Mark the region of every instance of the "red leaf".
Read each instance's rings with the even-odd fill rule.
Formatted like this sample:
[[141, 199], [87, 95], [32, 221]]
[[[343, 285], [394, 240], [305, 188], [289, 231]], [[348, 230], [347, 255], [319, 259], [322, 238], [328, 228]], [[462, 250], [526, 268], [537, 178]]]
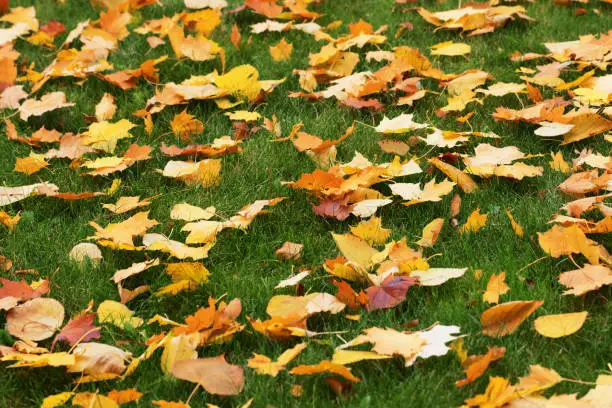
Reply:
[[52, 19], [45, 25], [41, 27], [40, 26], [40, 31], [42, 31], [46, 33], [52, 37], [54, 37], [64, 32], [65, 32], [65, 25], [62, 23]]
[[13, 281], [2, 278], [0, 278], [2, 285], [0, 288], [0, 299], [7, 297], [14, 297], [22, 301], [38, 298], [49, 291], [49, 282], [47, 278], [37, 289], [33, 289], [25, 280], [17, 281]]
[[372, 286], [366, 289], [369, 300], [368, 310], [373, 310], [389, 308], [395, 307], [405, 299], [408, 288], [418, 282], [418, 279], [413, 277], [397, 276], [390, 275], [382, 282], [381, 286]]
[[78, 342], [86, 342], [92, 339], [96, 339], [100, 337], [100, 329], [93, 324], [96, 314], [94, 313], [89, 313], [74, 318], [69, 321], [56, 336], [52, 344], [52, 349], [57, 341], [63, 340], [68, 342], [71, 346]]
[[349, 198], [345, 198], [341, 200], [336, 200], [324, 199], [318, 206], [312, 205], [312, 207], [316, 214], [322, 217], [330, 218], [334, 218], [340, 221], [344, 220], [349, 216], [351, 212], [353, 207], [351, 205], [347, 205], [348, 199]]
[[346, 106], [355, 108], [356, 109], [360, 109], [365, 108], [370, 109], [374, 111], [380, 111], [384, 110], [384, 105], [380, 101], [376, 99], [364, 100], [352, 97], [349, 97], [339, 102]]

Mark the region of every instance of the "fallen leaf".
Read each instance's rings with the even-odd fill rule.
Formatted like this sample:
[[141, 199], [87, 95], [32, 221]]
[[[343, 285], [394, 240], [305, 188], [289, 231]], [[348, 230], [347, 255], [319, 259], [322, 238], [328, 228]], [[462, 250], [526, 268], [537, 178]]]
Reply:
[[144, 323], [143, 319], [134, 316], [135, 313], [122, 304], [111, 300], [104, 300], [98, 307], [97, 312], [97, 316], [100, 323], [109, 323], [123, 329], [128, 325], [135, 328], [140, 326]]
[[350, 369], [341, 365], [335, 364], [326, 360], [324, 360], [314, 365], [300, 365], [293, 368], [289, 373], [296, 375], [309, 375], [321, 373], [332, 373], [340, 376], [352, 382], [359, 383], [360, 379], [356, 377], [351, 373]]
[[391, 308], [396, 306], [404, 300], [409, 287], [417, 283], [417, 279], [413, 277], [396, 276], [390, 275], [378, 286], [371, 286], [365, 290], [369, 300], [368, 305], [368, 309], [372, 311], [374, 310]]
[[506, 351], [506, 347], [500, 347], [494, 346], [489, 348], [486, 354], [482, 355], [475, 355], [467, 357], [462, 363], [467, 378], [455, 382], [457, 387], [462, 387], [473, 382], [482, 376], [492, 362], [500, 359], [504, 357]]
[[483, 228], [486, 225], [487, 221], [488, 214], [481, 214], [479, 208], [478, 208], [472, 212], [466, 221], [464, 225], [459, 228], [459, 232], [462, 234], [466, 232], [476, 232]]
[[511, 288], [505, 283], [505, 279], [506, 275], [504, 271], [500, 273], [491, 275], [485, 292], [483, 295], [483, 301], [489, 303], [497, 304], [499, 301], [499, 296], [508, 292]]
[[275, 252], [276, 257], [280, 259], [289, 260], [295, 260], [300, 257], [303, 246], [302, 244], [298, 244], [287, 241], [279, 248]]
[[207, 220], [211, 218], [215, 215], [216, 211], [215, 207], [211, 206], [205, 209], [185, 203], [183, 203], [174, 205], [172, 209], [171, 208], [170, 218], [176, 220], [181, 220], [190, 222], [200, 220]]
[[286, 42], [285, 38], [282, 38], [280, 42], [277, 45], [269, 47], [270, 54], [275, 61], [285, 61], [290, 59], [293, 48], [292, 44]]
[[21, 305], [16, 306], [9, 310], [6, 317], [7, 331], [12, 335], [19, 338], [34, 341], [44, 340], [51, 337], [54, 333], [62, 325], [64, 318], [64, 307], [57, 300], [49, 298], [37, 298], [29, 300]]
[[511, 226], [515, 234], [520, 237], [523, 237], [524, 231], [523, 232], [523, 227], [517, 223], [514, 219], [514, 218], [508, 209], [506, 209], [506, 213], [511, 224]]
[[445, 221], [443, 218], [436, 218], [425, 226], [423, 230], [422, 237], [417, 243], [419, 246], [426, 247], [433, 247], [433, 246], [437, 240]]
[[100, 122], [112, 119], [116, 112], [117, 107], [115, 104], [115, 99], [110, 93], [105, 93], [98, 104], [95, 107], [95, 116], [97, 121]]
[[575, 333], [581, 328], [587, 318], [588, 312], [583, 312], [562, 314], [548, 315], [538, 317], [534, 322], [534, 326], [537, 332], [545, 337], [554, 338], [564, 337]]
[[565, 295], [572, 294], [576, 296], [580, 296], [590, 291], [596, 290], [605, 285], [612, 285], [612, 270], [608, 267], [601, 265], [596, 265], [586, 264], [583, 268], [570, 271], [564, 272], [559, 275], [559, 282], [570, 289], [562, 293]]
[[63, 92], [59, 91], [43, 95], [40, 100], [34, 99], [27, 99], [20, 105], [18, 109], [20, 113], [20, 119], [25, 121], [32, 116], [40, 116], [45, 113], [56, 109], [74, 106], [74, 103], [66, 102], [66, 96]]
[[527, 318], [538, 308], [545, 302], [542, 301], [512, 301], [494, 306], [482, 313], [481, 317], [481, 321], [483, 328], [483, 334], [493, 337], [501, 337], [514, 332], [523, 321]]
[[237, 395], [242, 391], [244, 384], [244, 375], [241, 367], [227, 363], [223, 354], [216, 357], [178, 361], [173, 367], [171, 371], [172, 375], [180, 379], [199, 384], [210, 394], [223, 395]]

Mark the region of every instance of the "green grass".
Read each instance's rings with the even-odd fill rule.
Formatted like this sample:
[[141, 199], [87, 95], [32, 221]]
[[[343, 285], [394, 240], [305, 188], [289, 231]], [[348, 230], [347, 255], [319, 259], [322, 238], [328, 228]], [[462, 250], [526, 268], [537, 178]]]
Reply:
[[[453, 383], [464, 375], [455, 355], [426, 359], [406, 369], [399, 359], [356, 363], [351, 371], [362, 379], [349, 398], [336, 398], [321, 376], [299, 377], [283, 372], [276, 378], [258, 375], [245, 367], [246, 385], [239, 397], [221, 398], [198, 391], [190, 403], [193, 408], [210, 403], [234, 407], [254, 397], [254, 406], [340, 406], [375, 407], [406, 403], [412, 406], [458, 406], [468, 397], [484, 391], [489, 374], [513, 379], [526, 374], [531, 363], [553, 368], [563, 376], [592, 382], [610, 360], [610, 286], [581, 298], [562, 296], [557, 274], [575, 268], [568, 258], [547, 259], [521, 271], [523, 267], [544, 255], [538, 244], [536, 232], [548, 229], [546, 222], [568, 199], [554, 189], [566, 176], [549, 170], [546, 157], [535, 160], [545, 167], [544, 176], [517, 182], [493, 178], [474, 194], [462, 195], [461, 223], [477, 207], [490, 214], [487, 226], [478, 233], [461, 235], [446, 225], [434, 249], [426, 251], [434, 267], [470, 267], [465, 276], [438, 287], [411, 287], [406, 300], [394, 309], [364, 313], [357, 323], [329, 313], [309, 318], [309, 329], [316, 331], [348, 331], [342, 336], [348, 340], [369, 326], [400, 328], [417, 318], [421, 329], [436, 322], [461, 326], [469, 354], [483, 353], [492, 345], [507, 347], [506, 357], [492, 365], [482, 378], [460, 390]], [[316, 166], [289, 143], [269, 143], [270, 135], [262, 130], [244, 143], [244, 153], [224, 156], [220, 186], [207, 189], [187, 187], [155, 173], [168, 159], [157, 150], [152, 160], [135, 165], [123, 173], [119, 195], [154, 196], [150, 216], [161, 223], [152, 230], [182, 241], [186, 237], [169, 218], [170, 207], [183, 201], [203, 207], [214, 205], [222, 216], [229, 216], [253, 200], [285, 195], [289, 198], [255, 220], [248, 231], [224, 230], [204, 264], [213, 272], [209, 283], [192, 292], [164, 298], [143, 296], [128, 304], [143, 319], [158, 313], [180, 321], [206, 303], [209, 296], [242, 299], [243, 313], [238, 319], [248, 326], [229, 343], [199, 349], [201, 358], [225, 353], [230, 362], [244, 366], [254, 351], [274, 358], [290, 345], [277, 343], [251, 330], [245, 316], [264, 318], [269, 297], [292, 291], [272, 288], [299, 266], [316, 266], [339, 254], [329, 232], [345, 232], [357, 222], [353, 217], [343, 223], [317, 217], [310, 208], [308, 196], [281, 185], [281, 181], [295, 180]], [[7, 209], [23, 216], [14, 234], [0, 229], [0, 253], [10, 258], [18, 269], [34, 268], [40, 276], [52, 276], [52, 296], [65, 305], [68, 316], [80, 311], [89, 301], [118, 300], [116, 288], [109, 279], [115, 271], [145, 259], [142, 253], [104, 251], [104, 262], [97, 268], [78, 266], [68, 261], [68, 250], [94, 233], [88, 221], [110, 222], [100, 203], [114, 202], [115, 197], [69, 202], [47, 198], [30, 198]], [[310, 102], [286, 97], [299, 88], [293, 69], [307, 67], [309, 54], [322, 46], [305, 33], [291, 31], [285, 37], [295, 46], [291, 60], [275, 64], [267, 50], [285, 35], [277, 32], [254, 35], [248, 48], [249, 25], [262, 20], [261, 16], [245, 12], [225, 16], [212, 37], [227, 49], [227, 67], [252, 63], [264, 79], [288, 78], [256, 109], [265, 117], [277, 114], [285, 134], [301, 120], [307, 132], [325, 138], [337, 138], [355, 120], [376, 125], [384, 116], [338, 106], [335, 101]], [[585, 16], [575, 17], [574, 9], [538, 2], [526, 4], [527, 11], [538, 23], [515, 21], [489, 35], [461, 39], [472, 45], [470, 58], [433, 57], [432, 62], [447, 73], [479, 68], [490, 72], [497, 81], [518, 82], [518, 66], [509, 60], [511, 52], [545, 52], [543, 42], [576, 40], [580, 35], [599, 33], [612, 25], [609, 5], [596, 3]], [[496, 339], [481, 335], [480, 315], [487, 307], [480, 299], [490, 275], [505, 270], [510, 290], [501, 301], [541, 299], [545, 302], [535, 315], [589, 310], [589, 318], [580, 332], [564, 339], [546, 339], [535, 332], [531, 318], [512, 335]], [[51, 80], [41, 91], [63, 90], [76, 106], [17, 123], [18, 129], [27, 135], [42, 125], [65, 132], [83, 131], [88, 124], [85, 120], [106, 91], [115, 96], [118, 109], [115, 119], [125, 118], [142, 123], [131, 115], [154, 94], [154, 86], [143, 81], [138, 88], [125, 92], [93, 77], [79, 87], [71, 77]], [[382, 49], [404, 44], [425, 51], [433, 44], [461, 38], [457, 32], [437, 31], [413, 12], [392, 11], [393, 0], [327, 1], [316, 7], [322, 26], [340, 18], [347, 24], [363, 18], [376, 28], [389, 23], [388, 40]], [[497, 106], [521, 107], [515, 96], [489, 97], [471, 118], [473, 129], [499, 133], [502, 145], [515, 145], [525, 152], [546, 154], [560, 149], [568, 160], [575, 149], [592, 148], [606, 155], [610, 152], [601, 136], [568, 146], [533, 136], [532, 127], [493, 122], [491, 114]], [[63, 368], [1, 369], [0, 374], [0, 405], [4, 407], [37, 407], [46, 395], [73, 389], [72, 378]], [[61, 160], [29, 177], [12, 171], [15, 159], [29, 154], [28, 146], [0, 138], [2, 182], [11, 187], [45, 180], [58, 184], [62, 191], [100, 191], [109, 186], [113, 177], [81, 177]], [[160, 83], [179, 82], [189, 76], [222, 69], [219, 62], [176, 61], [168, 43], [150, 51], [144, 36], [132, 33], [108, 59], [118, 69], [136, 68], [142, 61], [168, 54], [171, 60], [160, 65]], [[157, 354], [124, 381], [80, 385], [78, 391], [136, 388], [146, 394], [137, 405], [150, 406], [151, 399], [187, 400], [193, 384], [162, 375]], [[447, 217], [450, 195], [440, 202], [407, 207], [395, 203], [378, 211], [385, 227], [393, 229], [393, 239], [417, 240], [424, 226], [435, 217]], [[98, 13], [86, 0], [68, 0], [62, 5], [45, 1], [11, 1], [13, 7], [35, 5], [42, 24], [53, 18], [66, 24], [67, 32], [86, 19], [96, 20]], [[187, 111], [206, 123], [206, 130], [196, 139], [201, 144], [232, 132], [231, 123], [212, 102], [204, 101], [187, 104]], [[348, 161], [357, 150], [367, 157], [387, 161], [393, 156], [381, 152], [376, 143], [380, 138], [370, 127], [358, 126], [355, 134], [338, 146], [338, 160]], [[154, 117], [155, 129], [149, 137], [141, 126], [133, 130], [135, 143], [154, 145], [176, 142], [168, 133], [173, 116], [186, 107], [169, 107]], [[415, 103], [415, 121], [432, 123], [443, 129], [465, 130], [450, 117], [439, 119], [432, 112], [445, 104], [446, 96], [431, 95]], [[158, 330], [156, 326], [123, 331], [104, 325], [100, 342], [129, 341], [123, 347], [137, 355], [143, 351], [142, 341]], [[296, 362], [306, 364], [330, 358], [340, 339], [331, 335], [312, 342]], [[183, 1], [165, 0], [163, 7], [152, 6], [136, 11], [134, 29], [142, 21], [181, 12]], [[19, 40], [16, 47], [40, 71], [52, 60], [55, 54]], [[286, 240], [305, 244], [301, 259], [292, 263], [276, 260], [273, 252]], [[160, 266], [134, 278], [134, 285], [148, 283], [155, 289], [171, 282]], [[320, 268], [303, 282], [309, 291], [336, 291]], [[237, 53], [228, 39], [232, 24], [240, 25], [244, 47]], [[510, 208], [516, 220], [526, 229], [524, 238], [515, 237], [503, 209]], [[457, 3], [425, 1], [419, 4], [433, 11], [457, 7]], [[587, 391], [584, 385], [564, 383], [554, 388], [555, 393]], [[399, 22], [413, 22], [414, 30], [393, 38]], [[387, 105], [386, 115], [391, 118], [412, 108]], [[304, 385], [304, 396], [298, 400], [289, 393], [294, 383]], [[376, 69], [383, 64], [367, 64], [363, 57], [356, 70]], [[408, 183], [431, 178], [425, 173], [405, 178]], [[410, 152], [417, 156], [428, 152], [423, 144]], [[471, 154], [476, 143], [455, 150]], [[476, 268], [485, 271], [479, 281], [472, 277]], [[9, 333], [3, 333], [0, 342], [11, 344]], [[123, 140], [117, 151], [122, 152], [132, 141]], [[591, 12], [597, 6], [602, 15]]]

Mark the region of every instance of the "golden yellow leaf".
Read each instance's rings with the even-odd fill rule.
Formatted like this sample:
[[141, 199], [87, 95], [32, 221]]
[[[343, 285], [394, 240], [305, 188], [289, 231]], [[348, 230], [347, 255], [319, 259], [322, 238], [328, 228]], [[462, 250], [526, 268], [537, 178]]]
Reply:
[[302, 365], [294, 367], [290, 372], [291, 374], [298, 375], [310, 375], [320, 373], [332, 373], [340, 376], [352, 382], [360, 382], [359, 378], [355, 377], [346, 366], [338, 365], [326, 360], [324, 360], [314, 365]]
[[84, 408], [119, 408], [119, 405], [113, 400], [103, 395], [96, 393], [86, 392], [82, 392], [74, 395], [72, 402], [72, 406], [78, 406]]
[[594, 242], [587, 238], [583, 231], [576, 225], [572, 225], [568, 227], [563, 227], [555, 224], [550, 230], [543, 233], [538, 232], [538, 240], [540, 245], [544, 251], [554, 258], [564, 255], [570, 255], [576, 253], [582, 253], [588, 259], [591, 264], [597, 264], [599, 260], [600, 252], [599, 246]]
[[372, 217], [365, 221], [361, 221], [357, 226], [350, 226], [351, 233], [356, 236], [364, 240], [369, 244], [380, 245], [385, 243], [389, 238], [391, 234], [391, 230], [382, 227], [382, 220], [378, 217]]
[[256, 99], [262, 89], [262, 87], [258, 79], [259, 75], [257, 69], [250, 65], [241, 65], [230, 70], [230, 71], [223, 75], [216, 76], [214, 79], [215, 84], [220, 88], [224, 89], [237, 99], [247, 99], [250, 101]]
[[187, 141], [192, 137], [190, 136], [200, 133], [204, 130], [204, 125], [199, 119], [195, 119], [193, 115], [187, 113], [185, 108], [181, 113], [175, 115], [173, 119], [170, 124], [173, 132], [176, 136], [180, 137], [182, 140]]
[[551, 338], [558, 338], [570, 335], [578, 331], [584, 323], [589, 312], [583, 312], [562, 314], [548, 315], [538, 317], [534, 322], [534, 326], [537, 332], [543, 336]]
[[170, 263], [166, 264], [166, 270], [169, 275], [171, 275], [173, 282], [179, 282], [177, 281], [187, 280], [197, 285], [207, 283], [211, 273], [209, 271], [204, 265], [198, 262], [183, 262], [179, 263]]
[[136, 208], [145, 207], [150, 205], [150, 198], [147, 198], [140, 201], [140, 196], [121, 196], [115, 204], [103, 204], [103, 208], [107, 209], [115, 214], [121, 214], [129, 211]]
[[180, 280], [160, 288], [155, 292], [155, 296], [163, 296], [167, 295], [174, 296], [182, 292], [195, 290], [196, 286], [189, 279], [183, 279], [185, 280]]
[[468, 193], [472, 192], [478, 188], [477, 184], [464, 172], [451, 165], [444, 162], [436, 158], [432, 158], [428, 160], [430, 163], [441, 171], [450, 178], [453, 182], [457, 183], [464, 192]]
[[563, 156], [560, 151], [554, 154], [551, 152], [552, 161], [548, 163], [550, 164], [551, 169], [564, 173], [568, 173], [570, 170], [570, 165], [564, 160]]
[[355, 263], [362, 268], [369, 269], [371, 266], [373, 257], [378, 254], [378, 251], [370, 246], [366, 241], [352, 234], [347, 234], [341, 235], [332, 233], [332, 236], [338, 248], [346, 259]]
[[160, 361], [162, 370], [166, 376], [170, 374], [175, 363], [184, 360], [192, 360], [198, 358], [197, 348], [199, 339], [195, 336], [179, 335], [168, 339], [164, 344], [164, 349]]
[[113, 123], [106, 121], [92, 123], [85, 135], [83, 144], [90, 146], [95, 149], [112, 153], [115, 149], [118, 140], [126, 138], [130, 138], [133, 136], [128, 132], [136, 125], [126, 119], [122, 119], [117, 122]]
[[98, 306], [97, 313], [98, 320], [102, 323], [110, 323], [123, 329], [125, 325], [129, 325], [135, 328], [140, 326], [144, 323], [143, 319], [134, 316], [135, 312], [131, 311], [124, 304], [110, 300], [105, 300]]
[[37, 172], [41, 169], [47, 167], [49, 164], [45, 159], [44, 155], [42, 154], [31, 153], [30, 156], [22, 158], [17, 158], [13, 171], [23, 173], [29, 175], [33, 174]]
[[426, 225], [423, 230], [422, 237], [417, 243], [419, 246], [426, 247], [433, 247], [437, 239], [444, 224], [445, 220], [442, 218], [436, 218]]
[[481, 214], [479, 208], [475, 209], [469, 216], [464, 225], [459, 228], [459, 232], [462, 234], [466, 232], [477, 232], [486, 225], [488, 214]]
[[506, 213], [510, 221], [511, 225], [512, 228], [515, 234], [520, 237], [523, 237], [524, 231], [523, 232], [523, 227], [516, 222], [508, 209], [506, 209]]
[[246, 122], [259, 120], [262, 116], [260, 114], [256, 112], [252, 112], [241, 110], [238, 111], [225, 113], [225, 115], [229, 117], [230, 120], [237, 121], [246, 121]]
[[154, 251], [159, 251], [171, 254], [173, 256], [179, 259], [183, 259], [190, 258], [194, 260], [199, 260], [207, 257], [210, 249], [214, 246], [214, 242], [211, 242], [204, 246], [200, 247], [190, 247], [181, 242], [168, 239], [168, 238], [160, 234], [155, 234], [152, 233], [144, 235], [143, 239], [143, 244], [147, 250]]
[[333, 364], [344, 365], [350, 364], [361, 361], [366, 360], [371, 360], [388, 359], [393, 357], [391, 355], [387, 355], [381, 354], [371, 351], [364, 351], [342, 350], [335, 351], [331, 361]]
[[291, 54], [293, 49], [293, 45], [287, 42], [283, 37], [278, 44], [274, 46], [270, 46], [269, 49], [270, 54], [275, 61], [283, 61], [291, 59]]
[[58, 394], [47, 396], [43, 401], [40, 408], [55, 408], [63, 405], [75, 394], [72, 392], [63, 392]]
[[4, 211], [0, 211], [0, 224], [2, 224], [6, 226], [9, 230], [9, 231], [13, 231], [15, 227], [18, 223], [21, 218], [22, 217], [18, 214], [14, 215], [16, 216], [11, 216]]
[[158, 224], [156, 220], [149, 219], [148, 216], [149, 212], [139, 212], [123, 222], [117, 223], [111, 223], [103, 228], [94, 222], [89, 223], [97, 230], [93, 238], [97, 240], [109, 240], [117, 244], [125, 244], [133, 246], [133, 237], [142, 235], [150, 228]]
[[457, 56], [462, 55], [468, 54], [472, 51], [470, 45], [463, 43], [454, 43], [451, 41], [436, 44], [430, 47], [433, 51], [431, 51], [431, 55]]
[[254, 353], [254, 356], [248, 360], [248, 367], [255, 369], [258, 374], [270, 375], [271, 376], [276, 377], [279, 372], [285, 369], [285, 366], [290, 362], [297, 357], [297, 355], [307, 347], [307, 343], [300, 343], [294, 347], [286, 350], [278, 357], [277, 361], [273, 361], [265, 355]]
[[485, 292], [483, 295], [483, 301], [489, 303], [497, 304], [499, 301], [499, 296], [508, 292], [510, 288], [505, 282], [505, 278], [506, 276], [505, 272], [500, 272], [502, 273], [495, 275], [494, 273], [490, 278]]
[[169, 161], [164, 168], [162, 172], [163, 176], [177, 179], [183, 181], [188, 184], [200, 184], [205, 188], [217, 184], [220, 178], [219, 175], [221, 168], [221, 159], [206, 159], [198, 162]]
[[216, 212], [216, 208], [213, 206], [208, 207], [205, 209], [185, 203], [181, 203], [173, 206], [172, 210], [171, 208], [170, 218], [176, 220], [181, 220], [190, 222], [200, 220], [207, 220], [213, 217]]
[[52, 366], [56, 367], [61, 366], [72, 366], [75, 362], [75, 356], [66, 352], [57, 352], [55, 353], [31, 354], [14, 353], [6, 355], [0, 358], [0, 361], [17, 361], [13, 364], [9, 368], [28, 367], [43, 367]]

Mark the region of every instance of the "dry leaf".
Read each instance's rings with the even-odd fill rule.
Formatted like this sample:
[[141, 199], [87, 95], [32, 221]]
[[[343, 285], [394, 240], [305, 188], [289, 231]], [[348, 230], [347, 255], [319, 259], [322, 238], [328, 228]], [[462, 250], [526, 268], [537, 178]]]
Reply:
[[466, 232], [476, 232], [483, 228], [486, 225], [487, 221], [488, 214], [481, 214], [479, 208], [478, 208], [472, 212], [466, 221], [464, 225], [459, 228], [459, 232], [462, 234]]
[[581, 328], [587, 318], [588, 312], [584, 311], [584, 312], [561, 314], [540, 316], [534, 322], [534, 326], [537, 332], [543, 336], [551, 338], [558, 338], [567, 336], [575, 333]]
[[559, 275], [559, 282], [570, 289], [564, 292], [563, 295], [572, 294], [576, 296], [580, 296], [590, 291], [596, 290], [605, 285], [612, 285], [612, 270], [608, 267], [601, 265], [595, 265], [587, 264], [581, 269], [564, 272]]
[[275, 46], [270, 46], [269, 48], [270, 54], [275, 61], [285, 61], [290, 59], [293, 48], [292, 44], [286, 42], [285, 38], [282, 38], [280, 42]]
[[275, 252], [276, 257], [280, 259], [289, 260], [295, 260], [299, 258], [301, 254], [303, 248], [303, 244], [298, 244], [287, 241], [279, 248]]
[[223, 354], [217, 357], [185, 360], [175, 363], [171, 371], [172, 375], [180, 379], [199, 384], [210, 394], [223, 395], [237, 395], [242, 391], [244, 384], [244, 373], [241, 367], [227, 363]]
[[64, 307], [57, 300], [48, 298], [38, 298], [30, 300], [23, 304], [10, 309], [6, 317], [7, 329], [10, 334], [16, 337], [32, 341], [38, 341], [50, 338], [63, 322], [64, 318]]
[[501, 337], [514, 332], [523, 321], [527, 318], [538, 308], [545, 302], [542, 301], [513, 301], [494, 306], [481, 314], [481, 321], [483, 328], [483, 333], [492, 337]]
[[508, 292], [511, 288], [505, 283], [505, 279], [506, 275], [505, 272], [500, 272], [502, 273], [495, 275], [494, 273], [490, 278], [485, 292], [483, 295], [483, 301], [489, 303], [497, 304], [499, 301], [499, 296]]

